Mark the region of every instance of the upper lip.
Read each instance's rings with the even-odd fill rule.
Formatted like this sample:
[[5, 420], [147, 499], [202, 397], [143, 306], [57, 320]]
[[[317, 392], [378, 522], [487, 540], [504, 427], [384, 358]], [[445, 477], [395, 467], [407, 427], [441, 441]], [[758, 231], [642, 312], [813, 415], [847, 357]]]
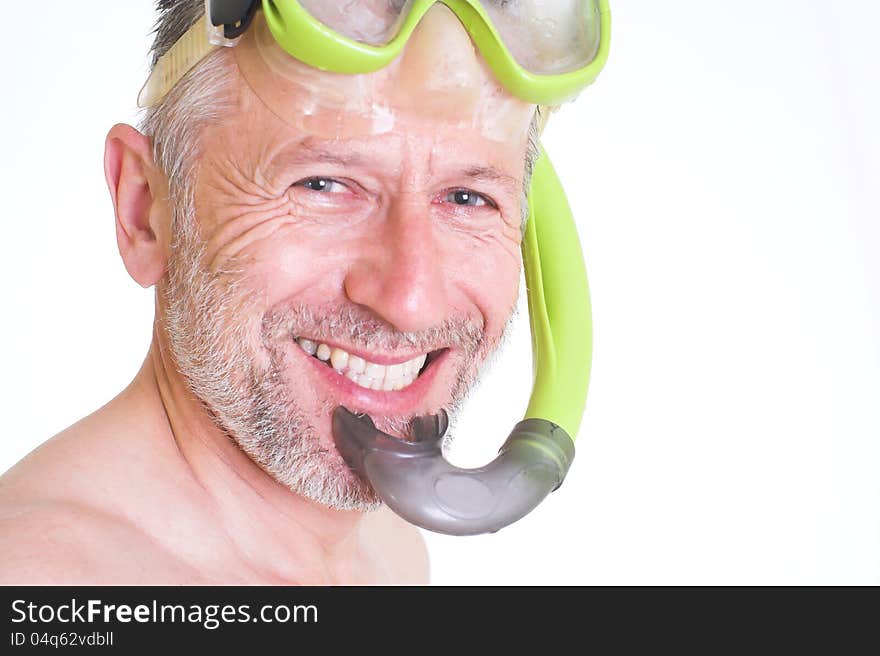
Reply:
[[417, 357], [444, 349], [444, 346], [438, 346], [425, 350], [421, 350], [386, 352], [369, 351], [356, 347], [346, 345], [330, 340], [310, 337], [305, 335], [300, 335], [295, 339], [307, 339], [317, 344], [325, 344], [331, 348], [339, 348], [345, 351], [350, 355], [357, 356], [369, 362], [381, 365], [392, 365], [407, 362]]

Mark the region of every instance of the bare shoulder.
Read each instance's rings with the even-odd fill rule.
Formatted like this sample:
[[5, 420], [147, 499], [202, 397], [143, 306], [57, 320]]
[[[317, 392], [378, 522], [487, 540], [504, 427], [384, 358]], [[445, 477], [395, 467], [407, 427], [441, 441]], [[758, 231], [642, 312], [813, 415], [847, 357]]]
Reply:
[[161, 555], [147, 537], [123, 519], [111, 516], [94, 509], [70, 503], [39, 500], [12, 502], [0, 501], [0, 552], [3, 556], [0, 566], [0, 585], [67, 585], [138, 584], [143, 582], [142, 566], [148, 562], [152, 572], [165, 570], [170, 576], [174, 568], [171, 560]]
[[95, 538], [106, 531], [106, 521], [87, 509], [73, 505], [42, 501], [6, 501], [0, 507], [0, 550], [4, 555], [0, 570], [0, 584], [69, 584], [83, 583], [92, 578], [95, 562], [101, 555], [98, 551], [102, 550]]
[[423, 585], [429, 582], [430, 570], [429, 559], [426, 545], [420, 529], [406, 522], [384, 506], [370, 515], [370, 530], [381, 553], [390, 577], [390, 584], [414, 584]]

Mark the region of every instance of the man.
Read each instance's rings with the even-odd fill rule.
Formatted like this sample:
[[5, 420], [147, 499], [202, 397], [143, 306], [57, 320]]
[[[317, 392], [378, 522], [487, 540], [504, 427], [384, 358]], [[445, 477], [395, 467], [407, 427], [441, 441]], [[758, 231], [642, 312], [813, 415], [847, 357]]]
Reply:
[[[377, 130], [368, 108], [353, 107], [349, 78], [302, 68], [284, 82], [260, 54], [261, 14], [238, 48], [220, 48], [196, 64], [145, 116], [142, 132], [124, 124], [112, 127], [106, 141], [105, 172], [115, 213], [118, 247], [127, 270], [138, 284], [157, 288], [153, 339], [142, 367], [131, 385], [105, 406], [42, 445], [0, 479], [0, 579], [5, 583], [95, 584], [332, 583], [420, 583], [428, 581], [427, 555], [420, 533], [384, 508], [372, 488], [349, 469], [333, 444], [330, 413], [339, 405], [371, 414], [380, 429], [407, 438], [412, 417], [457, 407], [501, 337], [516, 301], [521, 265], [519, 250], [527, 179], [535, 154], [534, 107], [514, 99], [494, 81], [455, 15], [438, 3], [421, 22], [395, 66], [358, 78], [385, 99], [381, 111], [394, 125]], [[200, 18], [201, 0], [163, 0], [154, 51], [154, 64]], [[302, 92], [275, 93], [289, 82]]]

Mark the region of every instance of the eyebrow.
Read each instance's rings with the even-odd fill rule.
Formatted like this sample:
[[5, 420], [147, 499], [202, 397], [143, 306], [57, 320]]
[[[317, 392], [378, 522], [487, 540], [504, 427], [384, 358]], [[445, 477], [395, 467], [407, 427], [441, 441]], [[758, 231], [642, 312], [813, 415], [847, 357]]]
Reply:
[[497, 184], [501, 186], [508, 192], [512, 194], [518, 190], [520, 183], [518, 179], [496, 168], [489, 166], [473, 166], [463, 171], [463, 175], [472, 180], [480, 182]]
[[[318, 162], [336, 165], [343, 167], [354, 167], [361, 166], [372, 160], [361, 153], [355, 152], [347, 152], [326, 147], [322, 142], [312, 137], [306, 137], [283, 155], [279, 162], [284, 167], [297, 164]], [[479, 165], [473, 165], [461, 170], [461, 176], [472, 181], [498, 185], [506, 192], [512, 195], [518, 193], [520, 186], [519, 179], [493, 166]]]
[[328, 148], [314, 141], [313, 137], [307, 137], [283, 154], [279, 160], [284, 167], [294, 164], [317, 162], [337, 165], [342, 167], [363, 165], [367, 160], [362, 154], [351, 152], [344, 152]]

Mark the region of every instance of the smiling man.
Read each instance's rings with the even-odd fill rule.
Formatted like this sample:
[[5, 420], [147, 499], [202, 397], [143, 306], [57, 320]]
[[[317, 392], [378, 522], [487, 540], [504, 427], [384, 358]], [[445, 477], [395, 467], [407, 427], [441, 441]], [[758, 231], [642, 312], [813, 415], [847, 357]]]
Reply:
[[[439, 3], [427, 13], [394, 63], [372, 73], [354, 76], [323, 72], [292, 59], [272, 44], [261, 10], [235, 48], [217, 47], [171, 83], [146, 110], [141, 132], [125, 124], [111, 128], [106, 142], [105, 171], [114, 209], [119, 250], [127, 270], [137, 284], [156, 287], [156, 315], [149, 353], [131, 385], [104, 407], [45, 443], [3, 476], [0, 486], [0, 578], [7, 583], [132, 583], [137, 584], [426, 582], [427, 556], [419, 531], [385, 509], [370, 486], [350, 470], [334, 446], [330, 416], [338, 405], [371, 415], [380, 429], [407, 439], [413, 417], [457, 407], [502, 336], [517, 297], [521, 268], [520, 245], [529, 172], [536, 155], [535, 107], [510, 95], [494, 79], [455, 14]], [[201, 0], [161, 0], [153, 66], [163, 66], [162, 56], [189, 34], [204, 12]]]

